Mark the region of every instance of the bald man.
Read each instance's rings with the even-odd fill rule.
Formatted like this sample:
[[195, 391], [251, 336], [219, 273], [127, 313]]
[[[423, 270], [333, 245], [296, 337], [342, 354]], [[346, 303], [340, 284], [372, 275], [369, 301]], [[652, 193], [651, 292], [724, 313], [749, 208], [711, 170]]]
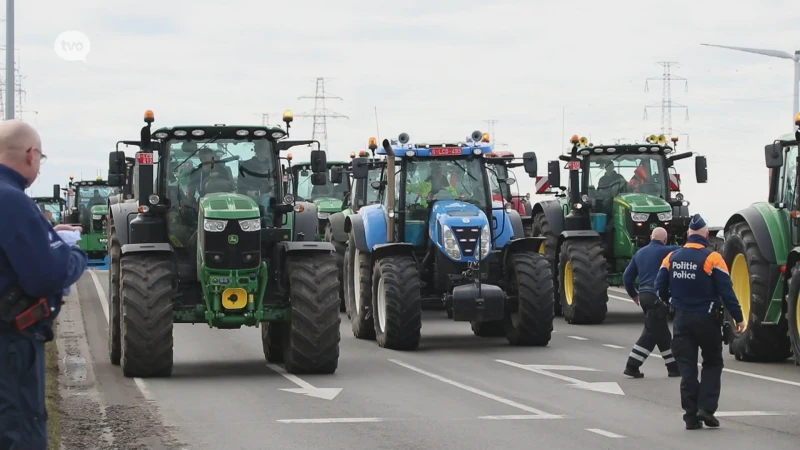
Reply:
[[[52, 321], [59, 312], [62, 301], [62, 292], [78, 280], [88, 264], [87, 255], [77, 247], [65, 244], [55, 231], [75, 229], [68, 225], [59, 225], [54, 229], [34, 202], [24, 192], [37, 178], [44, 157], [40, 136], [30, 125], [18, 120], [0, 122], [0, 210], [5, 212], [0, 217], [0, 336], [0, 449], [48, 449], [45, 399], [45, 356], [44, 343], [53, 339]], [[28, 327], [18, 320], [31, 316], [35, 322]]]
[[[639, 369], [657, 345], [665, 363], [669, 377], [676, 377], [681, 376], [671, 350], [671, 342], [672, 338], [668, 323], [669, 306], [659, 299], [655, 286], [655, 280], [664, 258], [671, 252], [681, 247], [667, 244], [668, 234], [665, 228], [657, 227], [652, 231], [650, 243], [636, 252], [634, 256], [624, 272], [623, 279], [626, 290], [636, 304], [642, 308], [645, 314], [644, 328], [638, 340], [629, 354], [624, 374], [634, 378], [641, 378], [645, 375]], [[639, 286], [637, 291], [635, 284], [637, 277]]]

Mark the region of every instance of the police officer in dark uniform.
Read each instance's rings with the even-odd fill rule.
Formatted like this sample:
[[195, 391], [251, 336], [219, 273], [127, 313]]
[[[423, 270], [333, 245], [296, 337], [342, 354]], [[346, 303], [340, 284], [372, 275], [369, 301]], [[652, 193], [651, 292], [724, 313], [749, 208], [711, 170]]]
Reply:
[[[656, 289], [663, 301], [670, 301], [676, 311], [673, 323], [673, 338], [672, 348], [682, 378], [680, 386], [681, 405], [685, 412], [683, 418], [689, 430], [701, 428], [704, 424], [710, 427], [719, 427], [719, 421], [714, 415], [717, 409], [721, 386], [721, 375], [723, 367], [721, 322], [719, 316], [719, 299], [735, 321], [737, 331], [744, 331], [743, 317], [740, 305], [732, 288], [732, 283], [727, 266], [719, 252], [709, 249], [709, 232], [705, 222], [700, 215], [694, 215], [691, 220], [687, 243], [681, 248], [667, 255], [664, 259], [656, 279]], [[703, 362], [700, 381], [698, 383], [698, 350], [702, 351]]]
[[[637, 251], [624, 273], [623, 278], [626, 291], [630, 295], [634, 302], [642, 308], [645, 314], [644, 328], [641, 335], [632, 349], [623, 373], [634, 378], [643, 378], [640, 367], [657, 345], [666, 365], [668, 376], [673, 377], [681, 376], [671, 350], [671, 335], [667, 319], [669, 311], [669, 306], [658, 298], [655, 288], [655, 280], [665, 255], [681, 247], [666, 244], [668, 237], [667, 230], [659, 226], [651, 232], [651, 241], [648, 245]], [[638, 275], [639, 282], [639, 290], [637, 291], [634, 283]]]
[[55, 231], [76, 229], [69, 225], [57, 225], [54, 229], [25, 191], [37, 178], [43, 158], [40, 137], [30, 125], [18, 120], [0, 122], [0, 210], [5, 212], [0, 221], [0, 449], [46, 450], [48, 446], [47, 417], [45, 402], [45, 342], [53, 340], [52, 321], [60, 311], [63, 291], [78, 280], [88, 264], [87, 255], [76, 246], [68, 246]]

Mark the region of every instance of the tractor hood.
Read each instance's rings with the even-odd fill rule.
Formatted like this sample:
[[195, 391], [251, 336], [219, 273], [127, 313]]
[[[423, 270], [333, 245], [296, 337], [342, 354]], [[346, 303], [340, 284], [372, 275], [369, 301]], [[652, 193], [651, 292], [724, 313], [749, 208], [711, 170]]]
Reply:
[[341, 211], [343, 202], [344, 200], [330, 197], [322, 197], [313, 200], [313, 203], [317, 206], [318, 212], [322, 212], [333, 213]]
[[[479, 240], [483, 237], [486, 241], [480, 242], [487, 247], [486, 251], [491, 249], [491, 235], [488, 226], [489, 222], [485, 213], [475, 205], [457, 200], [439, 200], [432, 205], [431, 218], [428, 233], [431, 238], [436, 242], [436, 246], [450, 258], [460, 262], [477, 261]], [[458, 245], [458, 255], [449, 254], [453, 249], [448, 250], [446, 245]], [[446, 237], [451, 231], [456, 243], [449, 244]], [[487, 252], [483, 259], [489, 256]]]
[[472, 204], [456, 200], [440, 200], [434, 203], [431, 213], [433, 221], [441, 225], [456, 226], [483, 226], [488, 224], [488, 220], [484, 212], [476, 206]]
[[646, 194], [636, 193], [627, 193], [625, 194], [621, 194], [614, 199], [616, 201], [621, 203], [633, 212], [649, 213], [668, 212], [672, 211], [670, 204], [660, 197]]
[[106, 205], [96, 205], [91, 207], [91, 214], [94, 216], [99, 215], [104, 216], [108, 214], [108, 206]]
[[210, 193], [200, 199], [200, 213], [202, 217], [213, 219], [245, 219], [260, 218], [260, 213], [258, 205], [254, 200], [247, 196], [239, 194], [229, 193]]

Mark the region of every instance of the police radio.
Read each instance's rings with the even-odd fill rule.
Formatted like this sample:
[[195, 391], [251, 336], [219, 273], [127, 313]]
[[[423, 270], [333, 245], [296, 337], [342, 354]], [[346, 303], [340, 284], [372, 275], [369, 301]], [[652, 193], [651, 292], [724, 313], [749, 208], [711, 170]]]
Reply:
[[46, 299], [42, 298], [37, 299], [27, 295], [19, 288], [15, 287], [10, 289], [0, 297], [0, 321], [4, 322], [9, 325], [13, 324], [17, 330], [22, 331], [39, 322], [50, 317], [52, 311]]

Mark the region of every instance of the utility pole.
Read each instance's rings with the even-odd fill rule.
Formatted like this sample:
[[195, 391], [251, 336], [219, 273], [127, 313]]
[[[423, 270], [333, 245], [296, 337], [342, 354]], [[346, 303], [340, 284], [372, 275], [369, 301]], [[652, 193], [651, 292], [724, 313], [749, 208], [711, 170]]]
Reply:
[[5, 85], [6, 90], [5, 95], [5, 119], [8, 120], [14, 119], [15, 107], [14, 103], [15, 85], [15, 67], [14, 48], [15, 44], [14, 39], [14, 0], [6, 0], [6, 67]]
[[647, 78], [645, 85], [645, 93], [649, 90], [647, 81], [654, 80], [662, 81], [662, 99], [660, 103], [645, 106], [644, 113], [644, 120], [647, 120], [647, 109], [658, 107], [661, 109], [661, 133], [670, 138], [672, 131], [672, 108], [684, 108], [686, 111], [686, 120], [689, 120], [688, 110], [688, 106], [672, 102], [671, 81], [684, 81], [686, 84], [686, 92], [688, 92], [688, 82], [686, 78], [675, 76], [671, 74], [671, 68], [673, 65], [677, 66], [677, 62], [658, 62], [663, 68], [662, 78]]
[[342, 100], [339, 96], [326, 95], [325, 88], [325, 79], [319, 76], [316, 80], [316, 90], [314, 96], [302, 96], [297, 99], [313, 99], [316, 103], [313, 111], [309, 113], [303, 113], [294, 117], [313, 118], [313, 125], [312, 138], [323, 143], [325, 152], [329, 150], [328, 146], [327, 119], [330, 118], [334, 119], [339, 118], [350, 119], [346, 116], [337, 112], [329, 111], [326, 107], [325, 99], [335, 99]]

